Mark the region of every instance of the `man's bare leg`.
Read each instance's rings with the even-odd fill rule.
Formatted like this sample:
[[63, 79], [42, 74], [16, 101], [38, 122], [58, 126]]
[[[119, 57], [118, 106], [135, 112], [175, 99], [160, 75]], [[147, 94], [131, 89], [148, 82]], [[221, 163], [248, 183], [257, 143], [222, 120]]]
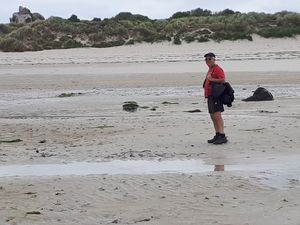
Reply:
[[216, 133], [216, 135], [213, 139], [209, 140], [208, 139], [208, 143], [218, 144], [222, 144], [227, 142], [227, 139], [224, 132], [224, 122], [222, 117], [221, 112], [216, 112], [211, 114], [210, 114], [213, 122]]
[[211, 114], [211, 118], [213, 122], [216, 133], [224, 134], [224, 122], [221, 115], [221, 112], [216, 112]]

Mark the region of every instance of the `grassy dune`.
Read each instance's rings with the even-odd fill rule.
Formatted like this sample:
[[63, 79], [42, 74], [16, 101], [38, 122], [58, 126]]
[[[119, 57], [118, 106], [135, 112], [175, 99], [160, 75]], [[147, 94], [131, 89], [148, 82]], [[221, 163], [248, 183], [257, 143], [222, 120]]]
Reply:
[[109, 19], [103, 19], [95, 18], [91, 21], [85, 21], [78, 19], [76, 15], [72, 15], [69, 19], [65, 19], [57, 17], [52, 17], [44, 21], [37, 21], [27, 24], [0, 24], [0, 51], [9, 52], [35, 51], [49, 49], [62, 49], [82, 47], [108, 47], [124, 45], [131, 45], [136, 43], [145, 42], [152, 43], [164, 41], [168, 41], [178, 45], [184, 42], [205, 42], [211, 40], [219, 42], [223, 40], [232, 40], [245, 39], [252, 40], [252, 34], [257, 34], [263, 37], [269, 38], [273, 37], [275, 38], [292, 37], [300, 34], [300, 14], [298, 13], [284, 11], [272, 14], [260, 13], [253, 12], [249, 13], [243, 13], [237, 12], [227, 9], [217, 13], [213, 13], [208, 10], [196, 9], [185, 12], [178, 12], [168, 19], [161, 20], [152, 20], [145, 16], [141, 15], [134, 15], [130, 13], [120, 13], [114, 17]]

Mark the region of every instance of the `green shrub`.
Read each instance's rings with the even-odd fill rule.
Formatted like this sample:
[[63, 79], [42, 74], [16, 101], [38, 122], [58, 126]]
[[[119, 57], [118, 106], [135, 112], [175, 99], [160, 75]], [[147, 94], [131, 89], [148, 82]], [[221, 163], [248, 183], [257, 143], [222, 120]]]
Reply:
[[188, 28], [187, 27], [184, 20], [178, 19], [174, 20], [172, 20], [169, 25], [170, 25], [172, 30], [175, 31], [177, 31], [179, 34], [179, 31], [184, 31]]
[[62, 49], [64, 48], [63, 44], [64, 46], [64, 42], [56, 41], [49, 41], [45, 43], [42, 43], [43, 49], [48, 49], [46, 50], [55, 49]]
[[18, 40], [34, 39], [36, 38], [36, 34], [33, 29], [29, 26], [26, 26], [22, 27], [14, 31], [7, 35], [10, 37], [14, 38]]
[[274, 37], [275, 38], [292, 37], [293, 37], [300, 34], [300, 27], [290, 28], [289, 27], [285, 28], [281, 28], [277, 27], [278, 28], [269, 28], [261, 29], [261, 30], [257, 32], [257, 34], [263, 37], [268, 38]]
[[143, 39], [143, 41], [150, 43], [154, 43], [156, 40], [156, 36], [154, 35], [147, 35], [149, 36], [145, 36]]
[[134, 45], [135, 42], [134, 39], [131, 39], [129, 40], [124, 44], [129, 45]]
[[70, 37], [65, 35], [61, 37], [60, 36], [59, 41], [64, 42], [68, 42], [66, 41], [70, 40]]
[[131, 29], [135, 26], [135, 22], [134, 21], [126, 20], [121, 20], [123, 21], [118, 21], [119, 24], [123, 26], [123, 27], [127, 29]]
[[144, 22], [148, 21], [152, 21], [146, 16], [144, 16], [139, 14], [135, 14], [134, 17], [136, 20], [140, 21], [144, 21]]
[[171, 19], [175, 19], [189, 17], [191, 15], [190, 12], [177, 12], [173, 14], [170, 18]]
[[177, 45], [181, 45], [182, 43], [180, 37], [177, 35], [174, 37], [173, 44]]
[[212, 14], [212, 12], [211, 11], [206, 9], [204, 10], [200, 8], [196, 8], [198, 9], [191, 10], [191, 16], [198, 16], [196, 17], [205, 16], [211, 16]]
[[157, 32], [164, 31], [165, 28], [168, 23], [168, 22], [169, 21], [165, 20], [159, 19], [161, 20], [156, 20], [153, 22], [153, 26], [154, 28]]
[[22, 52], [26, 50], [27, 50], [25, 45], [20, 41], [14, 38], [5, 38], [7, 39], [3, 39], [0, 43], [0, 49], [5, 52]]
[[143, 42], [143, 38], [142, 37], [138, 37], [134, 39], [134, 42], [137, 43], [142, 43]]
[[93, 42], [101, 42], [105, 40], [105, 34], [101, 32], [99, 32], [92, 34], [88, 35], [89, 39]]
[[75, 40], [69, 39], [71, 40], [66, 41], [63, 45], [63, 48], [67, 49], [72, 48], [78, 48], [83, 46], [82, 43], [79, 42]]
[[115, 16], [114, 19], [117, 20], [127, 20], [131, 21], [135, 20], [140, 21], [149, 21], [151, 20], [147, 17], [142, 15], [137, 14], [133, 15], [132, 13], [128, 12], [121, 12]]
[[80, 22], [80, 20], [77, 16], [73, 14], [74, 15], [70, 15], [72, 16], [68, 19], [68, 21], [73, 22]]
[[114, 19], [119, 20], [133, 20], [134, 18], [133, 14], [129, 12], [121, 12], [115, 16]]
[[51, 48], [47, 48], [47, 46], [40, 45], [39, 43], [35, 42], [33, 42], [30, 48], [31, 51], [40, 51], [46, 49], [53, 49]]
[[154, 33], [154, 34], [149, 35], [142, 38], [142, 42], [143, 41], [151, 43], [159, 42], [167, 40], [169, 40], [169, 39], [166, 35], [162, 34], [158, 34]]
[[283, 26], [287, 26], [291, 27], [300, 26], [300, 14], [298, 13], [288, 13], [283, 16]]
[[206, 36], [201, 36], [197, 38], [197, 41], [200, 42], [208, 42], [209, 40], [210, 39]]
[[135, 26], [133, 30], [134, 32], [139, 34], [140, 35], [144, 37], [151, 35], [155, 35], [153, 34], [157, 33], [153, 26], [153, 24], [149, 22], [142, 22], [144, 23], [140, 23]]
[[242, 39], [246, 39], [250, 41], [252, 41], [252, 37], [249, 33], [245, 33], [229, 32], [217, 32], [219, 33], [215, 33], [211, 35], [210, 34], [210, 38], [215, 41], [219, 42], [223, 40], [230, 40], [232, 41]]
[[117, 41], [101, 42], [102, 43], [93, 44], [92, 47], [99, 48], [113, 47], [117, 46], [121, 46], [125, 44], [125, 41], [123, 40], [119, 40]]
[[240, 12], [236, 12], [230, 9], [225, 9], [225, 10], [215, 13], [215, 15], [223, 16], [226, 15], [224, 16], [229, 15], [235, 14]]
[[128, 31], [125, 27], [121, 26], [120, 26], [118, 27], [117, 27], [113, 33], [115, 35], [126, 37], [128, 33]]
[[10, 30], [8, 26], [4, 24], [0, 24], [0, 36], [2, 34], [6, 34], [10, 33]]
[[165, 40], [171, 42], [172, 41], [172, 37], [168, 36], [166, 36]]
[[195, 37], [190, 35], [185, 37], [184, 36], [184, 40], [188, 43], [194, 42], [195, 41]]
[[97, 22], [101, 21], [101, 18], [97, 18], [95, 16], [92, 20], [93, 22]]

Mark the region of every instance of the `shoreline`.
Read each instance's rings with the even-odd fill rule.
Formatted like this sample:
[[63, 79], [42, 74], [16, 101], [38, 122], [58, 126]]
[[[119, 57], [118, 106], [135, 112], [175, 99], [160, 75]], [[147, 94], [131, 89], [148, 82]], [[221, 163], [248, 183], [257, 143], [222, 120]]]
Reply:
[[[113, 88], [123, 88], [164, 87], [199, 86], [199, 92], [205, 75], [205, 72], [167, 73], [139, 73], [133, 74], [125, 72], [118, 74], [97, 74], [96, 69], [94, 74], [79, 74], [65, 74], [64, 71], [57, 71], [50, 74], [46, 68], [43, 75], [43, 70], [37, 70], [36, 73], [40, 72], [40, 74], [35, 74], [31, 72], [33, 68], [29, 68], [27, 72], [16, 70], [13, 74], [9, 74], [2, 71], [2, 81], [0, 84], [0, 90], [4, 91], [7, 90], [59, 90], [63, 91], [74, 90]], [[226, 72], [227, 80], [233, 85], [277, 85], [300, 84], [300, 71], [270, 71], [272, 72], [263, 71], [259, 72]]]

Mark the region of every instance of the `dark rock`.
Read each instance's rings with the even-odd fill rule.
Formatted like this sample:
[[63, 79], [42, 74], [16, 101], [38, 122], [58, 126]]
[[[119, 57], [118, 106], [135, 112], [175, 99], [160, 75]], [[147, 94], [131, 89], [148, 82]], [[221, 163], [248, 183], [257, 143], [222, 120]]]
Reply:
[[67, 97], [71, 97], [75, 96], [82, 95], [82, 93], [63, 93], [57, 96], [58, 97], [63, 98]]
[[196, 110], [192, 110], [184, 111], [185, 112], [192, 113], [196, 113], [203, 112], [199, 109], [194, 109]]
[[146, 218], [144, 219], [143, 219], [135, 221], [135, 223], [147, 222], [151, 221], [151, 218]]
[[23, 194], [30, 195], [34, 195], [38, 193], [34, 192], [26, 192]]
[[278, 113], [278, 111], [274, 111], [262, 110], [258, 110], [259, 113]]
[[137, 111], [138, 107], [139, 109], [139, 104], [138, 106], [137, 102], [131, 101], [127, 102], [124, 102], [123, 106], [123, 110], [129, 112], [133, 112]]
[[26, 212], [26, 215], [41, 215], [42, 213], [38, 211], [29, 211], [31, 212]]
[[242, 101], [270, 101], [274, 100], [273, 95], [266, 89], [262, 87], [257, 88], [254, 92], [253, 95], [254, 96], [251, 96], [245, 99], [242, 99]]
[[38, 20], [45, 20], [44, 16], [39, 13], [35, 12], [37, 13], [32, 13], [33, 21]]
[[176, 102], [171, 102], [165, 101], [161, 103], [164, 105], [169, 105], [176, 104], [180, 104]]
[[154, 111], [158, 110], [156, 109], [160, 107], [157, 106], [154, 106], [149, 110]]
[[0, 140], [0, 143], [11, 143], [22, 142], [22, 140], [20, 139], [14, 139], [12, 140]]

